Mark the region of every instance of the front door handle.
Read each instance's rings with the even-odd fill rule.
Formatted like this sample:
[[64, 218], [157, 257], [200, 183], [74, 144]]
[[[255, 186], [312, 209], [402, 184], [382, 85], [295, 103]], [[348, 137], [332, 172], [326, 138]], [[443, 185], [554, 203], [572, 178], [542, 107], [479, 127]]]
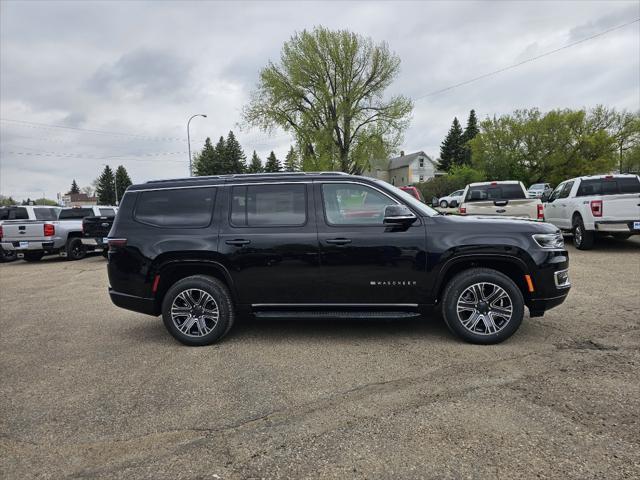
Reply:
[[353, 241], [351, 239], [343, 238], [337, 238], [335, 239], [328, 239], [327, 238], [326, 243], [334, 245], [342, 245], [349, 244]]
[[250, 240], [242, 239], [233, 239], [231, 240], [227, 240], [224, 242], [228, 245], [241, 246], [246, 245], [250, 243]]

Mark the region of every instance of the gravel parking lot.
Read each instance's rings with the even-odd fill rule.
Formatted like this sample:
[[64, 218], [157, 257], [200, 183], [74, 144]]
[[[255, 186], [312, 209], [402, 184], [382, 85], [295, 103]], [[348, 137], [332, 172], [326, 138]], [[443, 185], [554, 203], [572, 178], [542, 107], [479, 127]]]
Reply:
[[440, 320], [381, 321], [289, 321], [241, 319], [222, 344], [192, 349], [178, 344], [166, 332], [160, 320], [115, 308], [108, 299], [105, 260], [99, 255], [75, 263], [52, 257], [34, 265], [21, 261], [0, 265], [0, 422], [0, 477], [9, 478], [233, 479], [238, 478], [639, 478], [640, 470], [640, 238], [624, 242], [604, 239], [593, 252], [571, 251], [573, 289], [566, 303], [540, 319], [526, 319], [518, 334], [502, 345], [484, 347], [464, 344], [452, 337]]

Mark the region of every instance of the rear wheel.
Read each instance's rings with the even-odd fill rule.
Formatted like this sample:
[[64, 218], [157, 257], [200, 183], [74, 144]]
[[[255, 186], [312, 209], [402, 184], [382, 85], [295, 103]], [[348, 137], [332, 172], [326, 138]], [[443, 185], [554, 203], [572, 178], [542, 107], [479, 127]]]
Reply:
[[45, 252], [41, 251], [34, 251], [32, 252], [25, 252], [24, 255], [24, 260], [29, 262], [33, 262], [40, 261], [43, 257]]
[[474, 268], [462, 272], [449, 281], [445, 289], [442, 300], [442, 310], [445, 323], [452, 332], [467, 342], [479, 344], [493, 344], [502, 342], [515, 333], [522, 322], [524, 314], [524, 300], [521, 292], [517, 285], [507, 276], [495, 270], [483, 268]]
[[14, 250], [5, 250], [0, 247], [0, 263], [9, 262], [13, 261], [17, 258], [16, 251]]
[[443, 208], [447, 208], [448, 206], [448, 202], [446, 200], [442, 200], [441, 202], [440, 200], [440, 207]]
[[192, 346], [202, 346], [211, 344], [219, 340], [229, 331], [233, 324], [235, 315], [231, 297], [227, 289], [221, 282], [214, 278], [201, 275], [197, 275], [182, 279], [169, 288], [163, 300], [162, 307], [163, 321], [168, 331], [181, 343]]
[[594, 232], [586, 230], [581, 216], [577, 215], [574, 219], [573, 226], [573, 242], [575, 247], [582, 250], [588, 250], [592, 248], [594, 244], [595, 238]]
[[87, 250], [81, 239], [76, 237], [77, 238], [71, 238], [67, 243], [66, 251], [67, 257], [66, 255], [67, 260], [79, 260], [85, 257], [87, 253]]

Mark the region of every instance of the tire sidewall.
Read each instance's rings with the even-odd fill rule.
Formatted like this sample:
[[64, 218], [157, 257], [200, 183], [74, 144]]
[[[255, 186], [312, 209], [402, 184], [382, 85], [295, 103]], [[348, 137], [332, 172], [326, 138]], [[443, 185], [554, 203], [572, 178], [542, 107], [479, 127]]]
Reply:
[[443, 200], [443, 201], [440, 202], [440, 207], [443, 208], [447, 208], [448, 206], [448, 202]]
[[[460, 274], [453, 278], [446, 288], [444, 293], [442, 306], [443, 316], [448, 327], [452, 332], [464, 340], [475, 344], [493, 344], [502, 342], [512, 336], [519, 329], [524, 317], [524, 301], [521, 291], [510, 278], [500, 272], [487, 269], [474, 269]], [[471, 285], [480, 282], [494, 283], [504, 289], [511, 299], [513, 310], [512, 317], [507, 325], [499, 332], [489, 335], [476, 334], [466, 329], [461, 323], [457, 314], [457, 301], [462, 292]]]
[[[192, 276], [181, 280], [172, 285], [166, 293], [163, 299], [162, 306], [162, 315], [164, 325], [174, 338], [185, 345], [194, 346], [203, 346], [212, 344], [224, 336], [233, 322], [234, 308], [228, 290], [218, 281], [210, 277], [202, 276]], [[171, 306], [176, 296], [183, 291], [191, 288], [200, 289], [212, 295], [218, 306], [220, 314], [217, 324], [211, 332], [201, 337], [194, 337], [188, 336], [179, 331], [172, 320], [171, 313]]]
[[[80, 238], [74, 237], [68, 242], [67, 251], [67, 259], [72, 261], [77, 260], [83, 259], [86, 255], [87, 251], [82, 242]], [[74, 244], [79, 244], [80, 248], [80, 253], [77, 255], [73, 255]]]

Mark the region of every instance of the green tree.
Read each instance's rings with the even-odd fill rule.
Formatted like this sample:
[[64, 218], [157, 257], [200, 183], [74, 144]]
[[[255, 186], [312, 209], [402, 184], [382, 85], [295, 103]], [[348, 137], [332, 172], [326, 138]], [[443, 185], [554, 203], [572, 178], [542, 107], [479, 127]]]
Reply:
[[0, 195], [0, 206], [9, 206], [16, 205], [16, 200], [15, 200], [10, 196], [8, 196]]
[[215, 157], [217, 161], [216, 174], [226, 174], [233, 173], [233, 165], [227, 153], [226, 143], [224, 137], [220, 135], [220, 137], [215, 147], [214, 146]]
[[464, 144], [463, 131], [457, 118], [455, 116], [450, 129], [441, 145], [440, 152], [440, 160], [439, 169], [447, 172], [455, 165], [462, 165], [464, 162]]
[[220, 173], [220, 160], [216, 151], [211, 143], [211, 139], [207, 136], [203, 149], [197, 154], [195, 156], [193, 164], [193, 171], [195, 176], [215, 175]]
[[112, 169], [107, 165], [105, 167], [97, 181], [96, 193], [98, 202], [101, 205], [115, 205], [115, 178]]
[[543, 114], [537, 109], [516, 111], [512, 114], [485, 120], [480, 123], [481, 132], [470, 142], [474, 167], [486, 172], [489, 180], [519, 180], [527, 185], [543, 181], [556, 184], [568, 178], [584, 175], [610, 172], [616, 165], [616, 139], [600, 121], [596, 111], [576, 110], [554, 110]]
[[[295, 34], [282, 48], [280, 60], [277, 64], [270, 62], [260, 73], [259, 84], [250, 101], [243, 111], [243, 117], [246, 123], [268, 130], [278, 127], [294, 134], [305, 168], [317, 170], [336, 169], [351, 173], [360, 173], [368, 168], [370, 158], [386, 158], [400, 143], [403, 132], [408, 125], [412, 107], [411, 101], [403, 96], [384, 96], [385, 91], [398, 75], [400, 60], [385, 43], [375, 44], [369, 39], [345, 30], [333, 31], [320, 26], [310, 31], [305, 30]], [[370, 151], [376, 147], [375, 155]]]
[[246, 161], [246, 157], [238, 141], [232, 131], [229, 131], [225, 144], [225, 162], [229, 169], [230, 170], [224, 173], [243, 173], [247, 170]]
[[297, 154], [292, 145], [289, 151], [286, 156], [284, 164], [284, 170], [287, 172], [293, 172], [300, 171], [300, 165]]
[[261, 161], [255, 150], [254, 149], [250, 164], [248, 167], [248, 173], [259, 173], [263, 172], [263, 166]]
[[474, 110], [472, 109], [469, 114], [466, 127], [463, 134], [464, 152], [464, 159], [463, 163], [467, 165], [471, 165], [472, 161], [472, 155], [471, 148], [469, 142], [479, 133], [479, 129], [476, 115]]
[[268, 173], [278, 172], [282, 171], [282, 169], [281, 165], [274, 152], [272, 150], [271, 152], [267, 158], [267, 160], [266, 164], [264, 168], [264, 171]]
[[120, 201], [125, 192], [128, 187], [132, 185], [131, 179], [127, 171], [124, 166], [121, 165], [117, 167], [115, 174], [115, 191], [118, 201]]
[[455, 165], [450, 168], [449, 174], [436, 176], [424, 182], [415, 185], [421, 192], [426, 202], [429, 203], [433, 197], [441, 197], [463, 188], [470, 183], [486, 181], [486, 173], [466, 165], [455, 166]]
[[79, 194], [80, 192], [80, 190], [77, 184], [75, 179], [73, 179], [70, 190], [69, 190], [68, 194]]

